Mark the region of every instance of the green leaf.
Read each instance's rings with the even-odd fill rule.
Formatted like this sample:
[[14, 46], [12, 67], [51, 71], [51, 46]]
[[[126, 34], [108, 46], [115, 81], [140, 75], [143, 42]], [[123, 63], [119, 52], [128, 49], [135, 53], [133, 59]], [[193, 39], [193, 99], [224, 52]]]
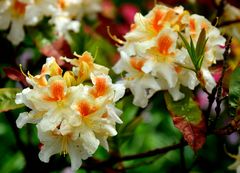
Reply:
[[190, 45], [184, 37], [179, 31], [178, 33], [182, 40], [190, 56], [191, 57], [192, 57], [192, 53]]
[[237, 112], [237, 111], [240, 107], [240, 67], [239, 67], [237, 68], [236, 68], [232, 74], [231, 74], [229, 86], [229, 101], [230, 111], [230, 115], [235, 116]]
[[184, 44], [192, 61], [196, 71], [199, 71], [202, 65], [202, 64], [204, 57], [204, 52], [206, 44], [208, 39], [206, 39], [206, 32], [203, 28], [199, 36], [196, 47], [195, 47], [192, 39], [190, 35], [190, 45], [181, 33], [179, 31], [179, 35], [183, 41]]
[[164, 96], [167, 107], [170, 113], [173, 120], [174, 125], [181, 131], [184, 137], [184, 138], [193, 149], [193, 150], [197, 151], [198, 150], [202, 147], [205, 142], [206, 136], [206, 125], [201, 111], [197, 103], [194, 101], [193, 96], [191, 91], [184, 88], [183, 87], [182, 91], [185, 95], [185, 98], [179, 101], [173, 101], [173, 100], [170, 94], [166, 92]]
[[7, 111], [16, 109], [25, 106], [21, 104], [16, 104], [15, 102], [16, 94], [20, 92], [21, 92], [21, 90], [16, 88], [1, 88], [0, 91], [0, 112], [5, 112]]
[[196, 47], [196, 54], [197, 56], [201, 56], [204, 50], [204, 49], [206, 42], [206, 33], [205, 29], [202, 29], [202, 30], [199, 36]]

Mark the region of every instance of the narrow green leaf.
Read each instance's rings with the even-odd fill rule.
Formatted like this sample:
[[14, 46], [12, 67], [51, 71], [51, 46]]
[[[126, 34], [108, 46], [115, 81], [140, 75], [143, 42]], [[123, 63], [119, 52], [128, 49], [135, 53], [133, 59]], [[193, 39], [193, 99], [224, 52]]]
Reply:
[[184, 37], [179, 31], [178, 33], [182, 40], [191, 58], [192, 54], [192, 53], [190, 45]]
[[202, 29], [198, 38], [198, 40], [196, 46], [196, 54], [198, 57], [202, 55], [202, 50], [204, 50], [206, 39], [206, 33], [205, 29]]
[[21, 92], [21, 90], [17, 88], [1, 88], [0, 91], [0, 112], [5, 112], [7, 111], [16, 109], [25, 106], [21, 104], [16, 104], [15, 102], [16, 94], [20, 92]]
[[240, 107], [240, 67], [239, 67], [237, 68], [236, 68], [232, 74], [231, 74], [229, 86], [229, 98], [230, 114], [233, 116], [235, 116], [237, 112], [237, 111]]
[[184, 138], [192, 148], [196, 151], [202, 147], [205, 142], [206, 136], [206, 126], [202, 112], [199, 107], [197, 103], [194, 101], [192, 92], [191, 91], [184, 88], [183, 88], [182, 92], [184, 92], [185, 96], [185, 98], [179, 101], [173, 101], [173, 100], [170, 94], [166, 92], [164, 96], [167, 107], [170, 113], [174, 123], [175, 127], [179, 129], [182, 133], [184, 137]]
[[194, 44], [192, 39], [190, 36], [190, 45], [192, 54], [191, 58], [193, 63], [195, 67], [196, 70], [197, 68], [197, 61], [198, 63], [197, 58], [198, 58], [196, 52]]

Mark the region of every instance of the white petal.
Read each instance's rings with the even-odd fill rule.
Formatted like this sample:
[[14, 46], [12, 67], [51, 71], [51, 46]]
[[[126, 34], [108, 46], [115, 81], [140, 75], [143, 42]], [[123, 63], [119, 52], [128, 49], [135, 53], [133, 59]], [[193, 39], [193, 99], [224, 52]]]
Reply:
[[203, 77], [205, 81], [205, 87], [209, 93], [211, 93], [213, 88], [215, 87], [216, 83], [212, 75], [208, 69], [202, 68], [201, 70]]
[[10, 31], [7, 37], [14, 45], [18, 45], [20, 42], [24, 40], [25, 34], [23, 26], [23, 21], [17, 20], [13, 20], [11, 26]]
[[175, 71], [172, 67], [171, 65], [159, 63], [158, 64], [156, 67], [157, 68], [156, 71], [158, 74], [157, 74], [160, 79], [161, 77], [165, 78], [168, 83], [169, 87], [170, 88], [175, 87], [175, 86], [177, 82], [177, 75]]
[[83, 127], [80, 134], [80, 138], [81, 138], [83, 142], [83, 146], [87, 152], [91, 155], [96, 151], [98, 147], [100, 142], [99, 141], [95, 136], [92, 130], [85, 126], [86, 127]]
[[2, 15], [4, 14], [0, 14], [0, 29], [3, 29], [4, 30], [8, 28], [10, 24], [10, 16], [8, 14]]
[[29, 120], [28, 113], [29, 112], [22, 112], [24, 113], [20, 113], [18, 119], [17, 117], [16, 123], [18, 128], [22, 128], [28, 121]]
[[82, 163], [82, 159], [84, 160], [88, 158], [89, 156], [90, 158], [90, 156], [83, 147], [80, 140], [78, 138], [78, 140], [70, 142], [68, 148], [68, 152], [70, 157], [71, 163], [71, 167], [73, 171], [75, 171], [79, 169]]
[[107, 111], [109, 115], [110, 117], [111, 115], [111, 119], [112, 117], [114, 121], [121, 124], [122, 123], [123, 123], [121, 119], [119, 117], [120, 113], [121, 115], [122, 113], [123, 112], [115, 107], [113, 106], [115, 105], [109, 104], [107, 106], [106, 104]]
[[121, 83], [120, 82], [116, 84], [113, 84], [113, 90], [115, 91], [113, 101], [116, 102], [117, 101], [124, 96], [125, 92], [125, 86]]
[[168, 89], [169, 92], [173, 98], [174, 101], [177, 101], [183, 98], [184, 98], [185, 95], [184, 94], [180, 92], [179, 87], [179, 86], [175, 88], [172, 88]]
[[52, 137], [47, 133], [49, 132], [42, 132], [41, 129], [38, 128], [38, 136], [43, 145], [40, 152], [39, 151], [39, 155], [38, 155], [40, 160], [47, 163], [52, 155], [56, 154], [61, 152], [61, 141], [57, 138]]
[[104, 147], [107, 151], [109, 151], [109, 147], [107, 139], [107, 137], [100, 134], [95, 133], [97, 134], [95, 134], [96, 136], [99, 140], [100, 141], [100, 145]]
[[50, 111], [45, 114], [43, 118], [40, 122], [39, 124], [40, 128], [44, 131], [47, 131], [55, 129], [61, 122], [62, 121], [62, 117], [60, 113], [59, 115], [59, 112], [54, 110], [52, 111]]

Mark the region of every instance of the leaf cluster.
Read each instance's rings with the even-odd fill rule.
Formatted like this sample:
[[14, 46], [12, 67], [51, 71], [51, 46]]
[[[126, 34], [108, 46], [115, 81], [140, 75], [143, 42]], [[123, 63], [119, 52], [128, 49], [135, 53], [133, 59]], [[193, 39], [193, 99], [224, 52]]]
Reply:
[[180, 32], [178, 32], [178, 33], [184, 44], [192, 61], [195, 68], [194, 72], [195, 71], [198, 72], [201, 68], [204, 57], [204, 52], [206, 45], [208, 39], [206, 37], [206, 33], [205, 29], [202, 29], [198, 38], [196, 46], [194, 44], [191, 35], [190, 38], [190, 43], [188, 43], [188, 42]]

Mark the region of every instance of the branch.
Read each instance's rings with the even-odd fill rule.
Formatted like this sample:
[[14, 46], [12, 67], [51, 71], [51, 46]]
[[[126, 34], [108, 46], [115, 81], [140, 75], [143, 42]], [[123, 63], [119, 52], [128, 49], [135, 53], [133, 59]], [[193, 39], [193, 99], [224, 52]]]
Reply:
[[125, 161], [139, 159], [149, 157], [155, 156], [157, 155], [166, 153], [172, 150], [178, 149], [182, 147], [183, 146], [187, 145], [187, 143], [183, 142], [185, 143], [180, 142], [180, 143], [169, 146], [162, 148], [155, 149], [150, 151], [137, 154], [125, 156], [116, 159], [117, 162], [121, 161]]
[[166, 153], [173, 150], [178, 149], [182, 147], [187, 145], [187, 143], [185, 142], [180, 142], [180, 143], [169, 146], [163, 148], [159, 148], [145, 152], [131, 155], [123, 156], [122, 157], [118, 156], [113, 156], [108, 159], [109, 160], [104, 161], [100, 161], [92, 158], [87, 160], [87, 162], [81, 166], [81, 168], [91, 170], [104, 170], [111, 167], [111, 166], [116, 164], [120, 162], [126, 161], [139, 159], [151, 157]]
[[215, 127], [216, 123], [218, 119], [220, 116], [221, 110], [222, 96], [222, 92], [223, 80], [225, 72], [227, 68], [227, 60], [229, 55], [229, 51], [231, 43], [232, 38], [228, 38], [227, 36], [226, 40], [227, 38], [225, 45], [226, 46], [223, 56], [224, 58], [222, 71], [221, 76], [217, 85], [217, 92], [216, 103], [217, 105], [215, 109], [216, 115], [214, 122], [212, 124], [210, 129], [216, 128]]
[[223, 27], [228, 26], [234, 24], [240, 23], [240, 19], [236, 19], [236, 20], [225, 21], [219, 24], [218, 27]]
[[214, 130], [213, 132], [216, 134], [221, 135], [229, 135], [233, 133], [233, 132], [240, 131], [240, 116], [237, 116], [236, 118], [231, 121], [230, 122], [229, 124], [222, 128]]
[[218, 21], [219, 18], [223, 15], [224, 11], [224, 7], [226, 3], [225, 0], [221, 0], [220, 2], [216, 7], [217, 13], [216, 11], [216, 16], [212, 22], [212, 25], [215, 25], [213, 26], [217, 25]]

